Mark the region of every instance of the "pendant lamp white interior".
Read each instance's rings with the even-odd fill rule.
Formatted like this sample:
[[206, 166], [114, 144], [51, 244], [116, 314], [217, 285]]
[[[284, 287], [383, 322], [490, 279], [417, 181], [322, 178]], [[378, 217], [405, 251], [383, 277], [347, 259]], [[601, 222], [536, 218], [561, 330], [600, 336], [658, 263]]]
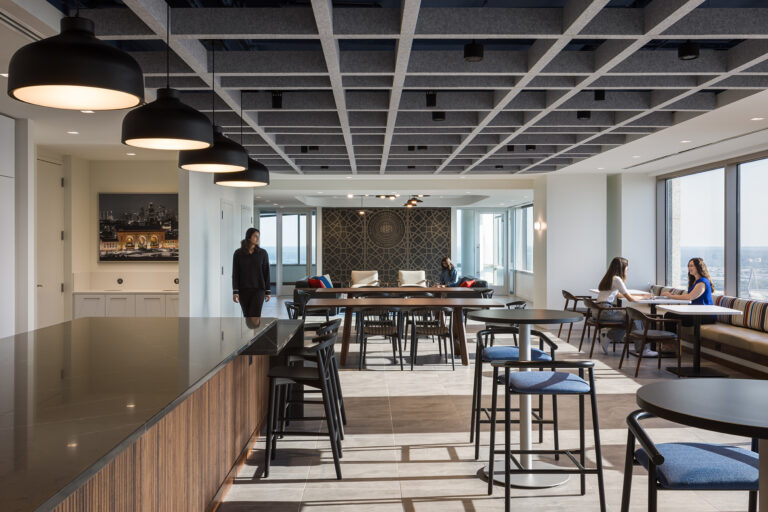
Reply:
[[156, 100], [133, 110], [124, 117], [122, 125], [122, 142], [127, 145], [140, 148], [164, 150], [198, 150], [210, 147], [213, 143], [213, 127], [208, 117], [195, 109], [181, 102], [179, 91], [169, 88], [170, 44], [170, 5], [167, 3], [166, 62], [166, 87], [158, 89]]
[[[224, 135], [221, 127], [215, 125], [214, 120], [213, 139], [213, 145], [208, 148], [190, 151], [179, 151], [179, 167], [189, 171], [215, 173], [228, 173], [242, 171], [248, 169], [248, 154], [242, 146]], [[211, 90], [212, 116], [215, 120], [215, 49], [212, 49], [212, 75]]]
[[46, 107], [71, 110], [116, 110], [134, 107], [144, 100], [143, 74], [139, 65], [129, 54], [96, 38], [94, 34], [94, 23], [89, 19], [77, 17], [63, 17], [60, 22], [61, 34], [28, 44], [20, 49], [11, 57], [8, 70], [8, 95], [20, 101]]

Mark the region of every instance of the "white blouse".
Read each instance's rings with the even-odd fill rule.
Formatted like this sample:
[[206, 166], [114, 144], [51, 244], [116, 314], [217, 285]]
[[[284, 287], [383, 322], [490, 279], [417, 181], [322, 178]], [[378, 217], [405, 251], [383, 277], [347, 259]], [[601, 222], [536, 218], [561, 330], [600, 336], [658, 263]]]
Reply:
[[603, 291], [604, 290], [599, 291], [597, 297], [596, 302], [606, 302], [613, 303], [619, 293], [620, 293], [626, 296], [630, 294], [623, 280], [618, 276], [614, 276], [612, 280], [611, 289]]

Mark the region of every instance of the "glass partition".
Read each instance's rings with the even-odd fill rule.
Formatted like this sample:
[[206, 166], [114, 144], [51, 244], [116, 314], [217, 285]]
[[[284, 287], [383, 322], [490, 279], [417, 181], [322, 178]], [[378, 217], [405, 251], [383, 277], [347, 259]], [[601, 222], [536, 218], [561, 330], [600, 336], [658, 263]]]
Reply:
[[768, 201], [766, 201], [766, 191], [768, 191], [768, 159], [761, 160], [740, 164], [739, 169], [739, 269], [738, 294], [741, 298], [768, 299], [768, 229], [766, 229], [766, 219], [768, 219]]

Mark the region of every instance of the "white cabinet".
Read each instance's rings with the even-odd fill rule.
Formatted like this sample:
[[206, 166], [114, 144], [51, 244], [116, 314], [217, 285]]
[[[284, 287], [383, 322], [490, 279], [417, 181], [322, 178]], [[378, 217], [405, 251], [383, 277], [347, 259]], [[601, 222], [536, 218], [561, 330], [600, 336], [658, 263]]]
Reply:
[[179, 298], [178, 294], [169, 294], [165, 296], [165, 317], [179, 317]]
[[132, 317], [136, 316], [136, 303], [134, 295], [124, 294], [106, 294], [106, 317]]
[[101, 294], [74, 294], [74, 318], [91, 317], [104, 317], [106, 314], [106, 308], [105, 295]]
[[166, 296], [161, 294], [137, 294], [135, 297], [135, 316], [140, 317], [166, 317]]

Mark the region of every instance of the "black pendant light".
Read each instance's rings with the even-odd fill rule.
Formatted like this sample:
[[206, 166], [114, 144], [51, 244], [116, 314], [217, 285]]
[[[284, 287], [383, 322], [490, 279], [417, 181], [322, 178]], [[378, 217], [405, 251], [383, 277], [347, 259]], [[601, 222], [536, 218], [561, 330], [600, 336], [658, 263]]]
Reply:
[[94, 23], [89, 19], [77, 17], [63, 17], [60, 22], [61, 34], [28, 44], [17, 51], [11, 58], [8, 69], [8, 94], [19, 101], [47, 107], [72, 110], [114, 110], [130, 108], [140, 104], [144, 98], [143, 74], [139, 64], [128, 54], [94, 37]]
[[166, 87], [158, 89], [156, 100], [133, 110], [124, 117], [122, 127], [122, 143], [131, 146], [151, 149], [170, 150], [198, 150], [210, 147], [213, 143], [213, 134], [212, 125], [207, 116], [180, 101], [179, 91], [169, 88], [170, 32], [170, 5], [167, 4], [166, 73]]
[[204, 149], [179, 152], [179, 168], [190, 171], [216, 173], [228, 173], [242, 171], [248, 169], [248, 154], [242, 146], [224, 135], [221, 127], [215, 125], [215, 48], [212, 48], [212, 82], [211, 89], [213, 128], [213, 146]]
[[699, 57], [700, 48], [698, 44], [690, 40], [686, 40], [678, 49], [678, 58], [681, 60], [693, 60]]
[[[259, 162], [249, 157], [248, 160], [248, 169], [238, 172], [214, 173], [214, 183], [218, 185], [224, 186], [246, 188], [250, 187], [252, 188], [266, 186], [270, 184], [269, 172], [266, 166]], [[243, 94], [241, 90], [240, 100], [241, 106], [240, 125], [241, 137], [240, 143], [242, 147], [244, 134], [243, 121]]]
[[484, 52], [484, 46], [474, 40], [471, 41], [473, 42], [465, 44], [464, 49], [464, 60], [468, 62], [478, 62], [483, 60]]
[[589, 111], [577, 111], [576, 115], [578, 120], [589, 120], [591, 117], [591, 112]]

